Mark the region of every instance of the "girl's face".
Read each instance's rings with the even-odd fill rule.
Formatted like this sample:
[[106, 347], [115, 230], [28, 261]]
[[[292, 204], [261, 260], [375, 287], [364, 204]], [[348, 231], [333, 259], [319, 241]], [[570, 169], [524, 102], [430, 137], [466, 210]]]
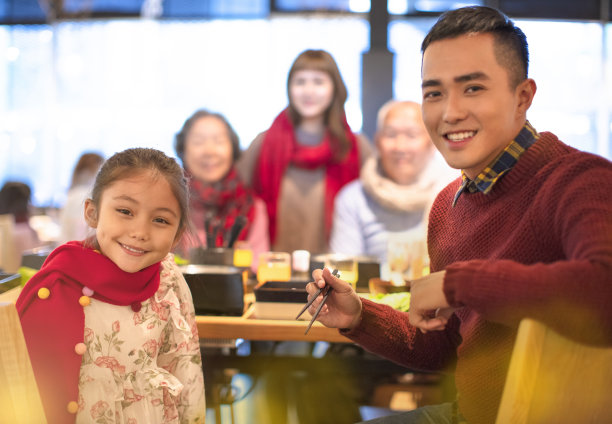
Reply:
[[89, 198], [85, 204], [85, 217], [89, 225], [96, 229], [96, 236], [101, 253], [108, 257], [122, 270], [131, 273], [136, 272], [162, 260], [176, 244], [181, 213], [179, 204], [171, 189], [170, 185], [165, 178], [148, 169], [128, 178], [115, 181], [103, 191], [97, 208]]
[[228, 172], [232, 166], [233, 156], [232, 145], [226, 125], [218, 118], [211, 116], [207, 116], [196, 120], [188, 133], [185, 140], [184, 162], [186, 167], [196, 179], [208, 184], [216, 182], [222, 179]]
[[334, 89], [334, 84], [332, 79], [329, 74], [323, 71], [315, 70], [299, 70], [293, 74], [290, 80], [289, 87], [289, 97], [291, 103], [303, 120], [322, 119], [333, 101]]

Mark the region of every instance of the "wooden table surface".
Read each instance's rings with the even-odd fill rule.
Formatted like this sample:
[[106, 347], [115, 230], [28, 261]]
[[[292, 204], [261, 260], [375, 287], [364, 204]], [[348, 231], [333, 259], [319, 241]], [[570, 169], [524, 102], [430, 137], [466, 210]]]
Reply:
[[[286, 341], [320, 341], [352, 343], [349, 339], [339, 334], [337, 329], [327, 328], [316, 321], [306, 336], [304, 333], [310, 320], [284, 320], [258, 319], [254, 317], [254, 307], [251, 298], [248, 293], [245, 297], [245, 302], [248, 306], [244, 315], [236, 317], [228, 316], [196, 316], [196, 321], [200, 338], [205, 339], [232, 339]], [[0, 301], [15, 303], [22, 287], [17, 287], [0, 295]]]
[[314, 323], [308, 334], [304, 333], [310, 321], [259, 319], [254, 317], [254, 306], [250, 305], [243, 316], [238, 317], [220, 316], [196, 316], [196, 321], [200, 338], [209, 339], [234, 339], [241, 338], [247, 340], [294, 341], [320, 341], [352, 343], [349, 339], [341, 335], [337, 329], [328, 328], [317, 322]]

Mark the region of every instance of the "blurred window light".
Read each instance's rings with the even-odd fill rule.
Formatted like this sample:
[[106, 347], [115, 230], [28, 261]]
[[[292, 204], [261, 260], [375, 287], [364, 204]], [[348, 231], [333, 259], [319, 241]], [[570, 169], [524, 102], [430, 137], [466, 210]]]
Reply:
[[20, 152], [24, 155], [28, 156], [34, 153], [36, 149], [37, 144], [35, 136], [29, 135], [24, 135], [20, 138], [19, 142], [19, 146]]
[[[308, 48], [324, 48], [336, 59], [349, 93], [345, 107], [349, 124], [356, 133], [360, 131], [363, 119], [361, 109], [362, 53], [368, 49], [369, 27], [367, 17], [355, 14], [306, 16], [280, 14], [266, 19], [163, 20], [122, 19], [58, 23], [51, 32], [49, 25], [24, 25], [0, 26], [0, 51], [6, 59], [0, 62], [0, 82], [7, 93], [0, 101], [0, 167], [0, 182], [10, 177], [27, 177], [33, 184], [37, 205], [59, 206], [69, 182], [71, 169], [82, 149], [98, 150], [107, 155], [131, 146], [154, 146], [173, 156], [173, 136], [193, 110], [203, 107], [223, 113], [238, 133], [243, 149], [268, 126], [287, 103], [285, 83], [287, 72], [298, 53]], [[600, 132], [608, 133], [608, 120], [597, 118], [612, 111], [612, 55], [602, 55], [612, 44], [612, 27], [608, 25], [606, 34], [597, 22], [544, 21], [546, 20], [517, 20], [529, 40], [531, 54], [530, 75], [538, 83], [538, 92], [527, 116], [538, 130], [553, 132], [569, 145], [609, 157], [610, 136], [602, 143]], [[393, 89], [395, 98], [422, 101], [420, 70], [420, 42], [436, 20], [434, 16], [412, 18], [396, 16], [389, 25], [389, 45], [395, 56]], [[8, 51], [14, 56], [16, 60], [6, 60]]]
[[349, 0], [349, 11], [356, 13], [368, 13], [370, 10], [370, 0]]
[[462, 7], [469, 6], [480, 6], [484, 5], [485, 1], [464, 1], [466, 2], [459, 1], [437, 0], [414, 0], [414, 10], [422, 12], [441, 12]]
[[19, 48], [13, 46], [6, 48], [5, 56], [7, 61], [9, 62], [13, 62], [17, 60], [20, 54], [20, 52]]
[[53, 39], [53, 31], [49, 30], [41, 30], [39, 36], [40, 41], [44, 43], [49, 42]]
[[141, 16], [144, 18], [155, 19], [161, 17], [163, 12], [163, 4], [162, 0], [144, 0], [141, 7]]
[[175, 0], [163, 0], [162, 5], [163, 10], [162, 13], [163, 17], [169, 18], [218, 18], [241, 17], [260, 18], [268, 16], [270, 11], [270, 0], [251, 0], [247, 1], [241, 0], [203, 0], [197, 1]]
[[330, 52], [338, 64], [349, 93], [345, 106], [348, 121], [355, 133], [361, 130], [361, 56], [368, 46], [368, 18], [354, 14], [324, 17], [278, 16], [267, 19], [163, 20], [121, 19], [57, 23], [53, 31], [53, 43], [45, 42], [41, 32], [49, 32], [49, 25], [35, 25], [0, 27], [0, 51], [5, 52], [10, 45], [18, 48], [22, 53], [16, 62], [0, 61], [0, 82], [10, 89], [0, 105], [0, 143], [4, 144], [0, 150], [0, 182], [10, 177], [28, 177], [32, 182], [36, 206], [62, 206], [72, 167], [82, 150], [97, 150], [107, 156], [128, 147], [153, 146], [172, 156], [174, 135], [188, 116], [203, 107], [223, 113], [239, 135], [243, 148], [270, 125], [276, 115], [287, 105], [286, 76], [292, 62], [301, 51], [310, 48], [321, 48]]
[[389, 14], [398, 15], [403, 15], [409, 12], [409, 4], [408, 0], [388, 0], [388, 10]]
[[[10, 135], [6, 132], [0, 132], [0, 154], [3, 156], [7, 155], [9, 150], [10, 144]], [[1, 167], [0, 170], [2, 169]]]
[[138, 14], [144, 0], [64, 0], [63, 4], [63, 8], [66, 12], [73, 13], [78, 13], [101, 12], [111, 13]]
[[[370, 0], [364, 0], [360, 1], [352, 0], [276, 0], [275, 4], [276, 10], [286, 12], [315, 11], [340, 12], [361, 12], [364, 7], [362, 3], [367, 3], [367, 7], [366, 12], [369, 11]], [[353, 10], [352, 7], [358, 8], [360, 10]]]
[[[270, 0], [140, 0], [65, 0], [58, 2], [65, 17], [76, 19], [99, 17], [105, 18], [112, 17], [136, 17], [140, 15], [145, 18], [193, 18], [228, 17], [239, 17], [260, 18], [268, 16], [270, 11]], [[0, 23], [42, 23], [46, 21], [50, 0], [0, 0]], [[345, 0], [335, 3], [345, 3], [349, 0]]]

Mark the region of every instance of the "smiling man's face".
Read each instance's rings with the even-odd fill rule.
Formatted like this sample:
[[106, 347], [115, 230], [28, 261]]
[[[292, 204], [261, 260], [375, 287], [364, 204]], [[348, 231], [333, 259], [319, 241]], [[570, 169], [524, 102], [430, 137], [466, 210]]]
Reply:
[[527, 110], [535, 93], [535, 83], [527, 78], [514, 88], [510, 85], [508, 70], [500, 65], [496, 59], [493, 34], [478, 34], [469, 34], [433, 42], [424, 50], [422, 67], [423, 119], [433, 142], [451, 167], [461, 169], [473, 180], [517, 135], [525, 123]]

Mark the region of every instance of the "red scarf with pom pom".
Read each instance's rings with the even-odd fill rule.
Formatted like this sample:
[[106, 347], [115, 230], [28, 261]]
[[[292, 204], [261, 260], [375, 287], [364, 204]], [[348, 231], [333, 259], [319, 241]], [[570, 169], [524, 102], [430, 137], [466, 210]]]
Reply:
[[[24, 287], [16, 303], [26, 343], [47, 419], [49, 423], [74, 423], [76, 416], [67, 411], [68, 402], [78, 401], [78, 384], [82, 357], [75, 352], [75, 345], [84, 341], [84, 308], [79, 302], [85, 286], [93, 291], [92, 298], [116, 305], [131, 306], [134, 311], [140, 308], [140, 303], [152, 297], [159, 287], [160, 279], [160, 262], [156, 263], [138, 272], [130, 273], [123, 271], [108, 258], [97, 251], [84, 246], [81, 242], [71, 241], [55, 249], [45, 261], [40, 271], [33, 276]], [[41, 288], [49, 289], [49, 296], [45, 299], [38, 297]]]

